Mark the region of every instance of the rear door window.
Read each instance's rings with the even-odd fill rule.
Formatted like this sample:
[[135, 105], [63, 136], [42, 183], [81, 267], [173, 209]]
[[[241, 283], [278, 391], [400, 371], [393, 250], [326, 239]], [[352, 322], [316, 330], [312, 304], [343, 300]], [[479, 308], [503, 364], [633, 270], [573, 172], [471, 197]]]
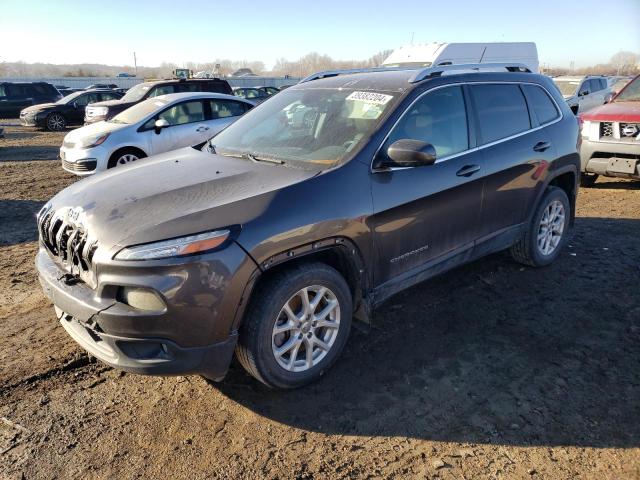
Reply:
[[244, 103], [231, 100], [213, 99], [209, 100], [212, 114], [212, 119], [240, 116], [246, 112], [250, 106]]
[[473, 97], [479, 121], [481, 144], [487, 144], [529, 130], [531, 126], [529, 114], [524, 96], [519, 86], [514, 84], [488, 84], [486, 85], [471, 85], [470, 89]]
[[173, 106], [161, 113], [157, 118], [167, 120], [170, 126], [181, 125], [205, 120], [202, 101], [198, 100], [193, 101], [188, 101]]
[[8, 97], [19, 98], [27, 97], [28, 92], [24, 87], [24, 85], [14, 84], [8, 84], [5, 89]]
[[555, 104], [543, 88], [532, 85], [521, 85], [527, 97], [529, 105], [537, 119], [539, 124], [542, 125], [549, 123], [559, 117], [559, 113]]

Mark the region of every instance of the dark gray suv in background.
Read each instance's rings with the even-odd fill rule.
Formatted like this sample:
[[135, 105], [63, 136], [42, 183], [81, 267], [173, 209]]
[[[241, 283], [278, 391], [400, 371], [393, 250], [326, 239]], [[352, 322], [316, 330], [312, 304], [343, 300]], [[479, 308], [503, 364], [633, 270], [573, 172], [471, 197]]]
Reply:
[[158, 375], [198, 373], [215, 380], [224, 377], [234, 353], [252, 376], [274, 388], [295, 388], [317, 379], [335, 362], [347, 342], [352, 316], [368, 322], [372, 309], [397, 292], [454, 267], [493, 252], [510, 248], [515, 260], [533, 266], [546, 266], [558, 257], [572, 225], [580, 170], [577, 121], [549, 78], [524, 71], [522, 66], [497, 65], [449, 66], [415, 70], [392, 69], [319, 73], [267, 100], [203, 145], [171, 152], [76, 183], [55, 196], [39, 213], [40, 248], [36, 261], [42, 286], [54, 305], [61, 324], [75, 340], [99, 360], [128, 371]]

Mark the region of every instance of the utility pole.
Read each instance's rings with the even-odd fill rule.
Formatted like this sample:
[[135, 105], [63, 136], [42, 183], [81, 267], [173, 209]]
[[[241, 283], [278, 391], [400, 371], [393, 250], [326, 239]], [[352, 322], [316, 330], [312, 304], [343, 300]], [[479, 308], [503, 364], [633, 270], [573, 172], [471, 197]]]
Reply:
[[135, 74], [137, 77], [137, 62], [136, 53], [134, 50], [133, 54], [134, 60], [134, 66]]

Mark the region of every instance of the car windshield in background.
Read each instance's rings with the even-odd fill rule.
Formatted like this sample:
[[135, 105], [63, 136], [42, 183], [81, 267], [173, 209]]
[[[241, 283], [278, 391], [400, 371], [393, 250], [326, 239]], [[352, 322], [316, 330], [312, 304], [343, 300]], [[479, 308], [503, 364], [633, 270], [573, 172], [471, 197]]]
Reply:
[[617, 102], [627, 101], [631, 101], [635, 102], [640, 101], [640, 77], [638, 77], [627, 85], [620, 93], [615, 100]]
[[398, 100], [398, 96], [383, 92], [325, 89], [306, 89], [296, 88], [284, 91], [250, 112], [210, 140], [209, 150], [222, 155], [242, 157], [258, 160], [267, 160], [303, 162], [309, 164], [333, 165], [343, 161], [355, 154], [381, 121], [385, 112], [389, 111]]
[[571, 96], [575, 95], [580, 84], [580, 82], [578, 81], [561, 80], [553, 79], [554, 82], [564, 97], [565, 96]]
[[133, 106], [125, 110], [111, 119], [106, 121], [113, 123], [128, 124], [134, 124], [144, 119], [154, 112], [168, 104], [168, 101], [157, 97], [156, 98], [148, 99]]
[[136, 102], [142, 99], [143, 97], [150, 88], [149, 84], [138, 84], [128, 90], [124, 96], [120, 99], [124, 102]]

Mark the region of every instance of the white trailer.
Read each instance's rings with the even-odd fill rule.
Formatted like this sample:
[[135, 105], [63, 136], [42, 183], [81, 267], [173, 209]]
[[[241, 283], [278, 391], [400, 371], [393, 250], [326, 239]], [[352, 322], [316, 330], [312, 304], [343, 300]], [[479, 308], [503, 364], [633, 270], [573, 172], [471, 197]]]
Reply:
[[383, 61], [382, 66], [387, 67], [425, 67], [458, 64], [497, 63], [507, 63], [511, 62], [524, 64], [533, 72], [539, 72], [539, 63], [537, 49], [535, 42], [506, 42], [484, 43], [442, 43], [432, 42], [432, 43], [403, 46], [395, 50]]

